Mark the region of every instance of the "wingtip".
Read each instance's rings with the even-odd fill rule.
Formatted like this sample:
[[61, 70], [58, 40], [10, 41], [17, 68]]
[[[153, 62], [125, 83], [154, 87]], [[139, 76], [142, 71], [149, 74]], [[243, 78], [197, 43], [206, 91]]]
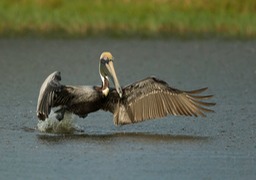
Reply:
[[61, 81], [61, 72], [60, 71], [56, 71], [52, 73], [56, 78], [58, 81]]
[[190, 91], [186, 91], [186, 93], [193, 94], [198, 94], [203, 92], [207, 90], [208, 88], [209, 87], [205, 87], [203, 88], [202, 88]]

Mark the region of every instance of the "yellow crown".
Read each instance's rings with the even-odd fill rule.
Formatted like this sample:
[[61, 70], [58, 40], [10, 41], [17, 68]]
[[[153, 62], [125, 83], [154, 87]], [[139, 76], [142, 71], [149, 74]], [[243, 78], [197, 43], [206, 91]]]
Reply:
[[111, 53], [109, 52], [103, 52], [100, 57], [100, 59], [104, 59], [105, 60], [110, 59], [108, 60], [113, 60], [113, 57]]

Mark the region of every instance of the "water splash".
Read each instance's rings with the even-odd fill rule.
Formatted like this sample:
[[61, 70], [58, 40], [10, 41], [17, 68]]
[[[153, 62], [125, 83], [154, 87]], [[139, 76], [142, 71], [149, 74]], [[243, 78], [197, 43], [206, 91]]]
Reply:
[[39, 131], [49, 133], [64, 134], [71, 134], [77, 132], [83, 132], [83, 130], [79, 125], [75, 124], [75, 117], [73, 114], [69, 113], [65, 113], [63, 120], [60, 121], [56, 119], [56, 114], [52, 113], [50, 113], [49, 117], [43, 121], [39, 120], [38, 124], [37, 125]]

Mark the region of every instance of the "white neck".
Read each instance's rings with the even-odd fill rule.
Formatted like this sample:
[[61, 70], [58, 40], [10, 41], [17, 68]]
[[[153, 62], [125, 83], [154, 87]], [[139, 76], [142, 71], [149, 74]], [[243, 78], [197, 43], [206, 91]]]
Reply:
[[107, 96], [109, 92], [109, 88], [108, 87], [104, 89], [103, 88], [102, 93], [105, 95], [103, 96]]

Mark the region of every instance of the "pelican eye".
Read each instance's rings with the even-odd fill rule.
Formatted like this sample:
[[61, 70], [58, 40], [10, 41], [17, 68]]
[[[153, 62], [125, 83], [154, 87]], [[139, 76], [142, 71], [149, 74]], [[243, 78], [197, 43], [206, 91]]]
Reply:
[[112, 59], [108, 59], [104, 60], [105, 59], [101, 59], [101, 63], [103, 64], [107, 64], [112, 61], [114, 61]]

